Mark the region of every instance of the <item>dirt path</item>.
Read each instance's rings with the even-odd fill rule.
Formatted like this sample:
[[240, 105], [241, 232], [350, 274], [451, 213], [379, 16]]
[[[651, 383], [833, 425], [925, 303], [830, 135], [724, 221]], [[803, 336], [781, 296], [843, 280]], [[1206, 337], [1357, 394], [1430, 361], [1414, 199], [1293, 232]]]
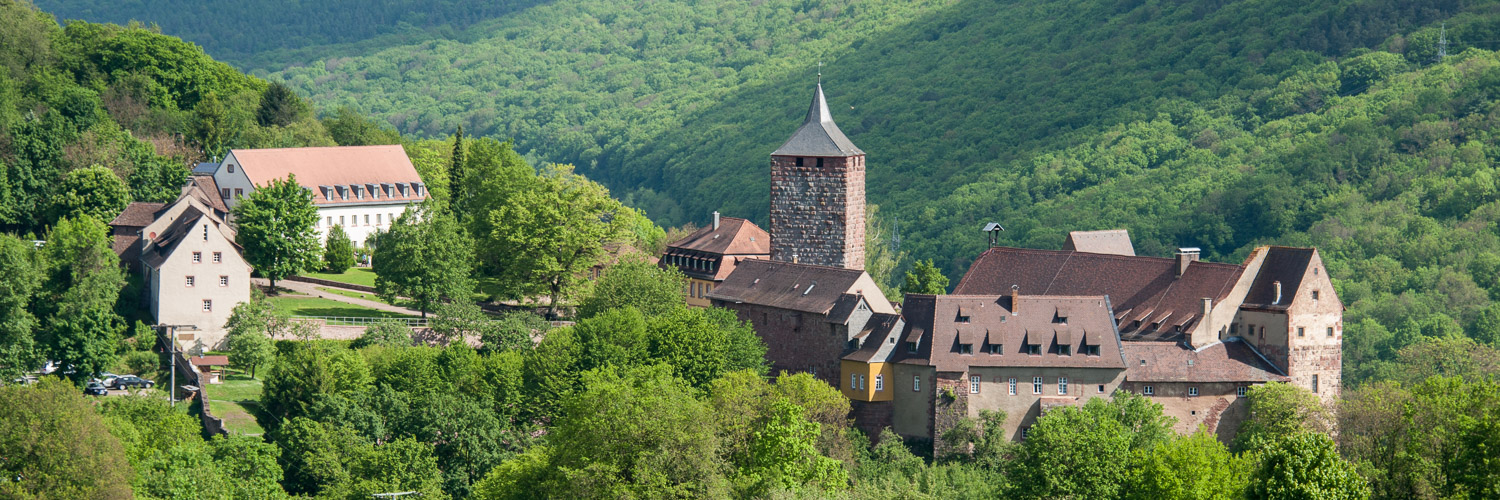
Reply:
[[[277, 284], [278, 288], [283, 288], [311, 296], [323, 298], [366, 308], [415, 316], [422, 316], [420, 311], [392, 305], [381, 302], [357, 298], [323, 291], [317, 288], [335, 288], [355, 293], [368, 293], [355, 290], [324, 285], [285, 280], [280, 280]], [[262, 278], [251, 278], [255, 284], [261, 286], [269, 286], [269, 281]]]

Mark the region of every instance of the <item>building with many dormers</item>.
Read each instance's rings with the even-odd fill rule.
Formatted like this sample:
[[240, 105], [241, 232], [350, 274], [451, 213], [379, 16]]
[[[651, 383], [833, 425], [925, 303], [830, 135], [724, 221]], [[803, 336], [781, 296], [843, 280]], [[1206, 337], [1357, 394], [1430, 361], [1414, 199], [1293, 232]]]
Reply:
[[668, 245], [658, 264], [661, 268], [674, 267], [689, 278], [684, 291], [687, 304], [692, 307], [709, 307], [711, 303], [707, 296], [722, 283], [736, 268], [740, 262], [753, 259], [768, 259], [770, 254], [770, 235], [749, 220], [730, 217], [722, 217], [715, 211], [711, 225], [700, 229], [685, 237]]
[[404, 211], [428, 198], [427, 189], [401, 145], [380, 145], [267, 149], [233, 149], [212, 172], [223, 201], [231, 209], [238, 204], [240, 198], [276, 179], [285, 179], [294, 174], [298, 183], [312, 191], [319, 218], [316, 226], [321, 238], [326, 238], [327, 231], [335, 225], [343, 226], [350, 239], [362, 246], [375, 231], [386, 230]]

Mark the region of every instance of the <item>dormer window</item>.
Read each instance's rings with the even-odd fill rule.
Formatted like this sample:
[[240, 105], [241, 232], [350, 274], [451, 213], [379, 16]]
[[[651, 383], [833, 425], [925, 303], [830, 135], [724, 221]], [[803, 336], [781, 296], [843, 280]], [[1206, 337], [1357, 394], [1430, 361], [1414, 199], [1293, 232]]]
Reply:
[[1029, 355], [1041, 355], [1042, 351], [1042, 346], [1038, 344], [1024, 344], [1023, 347], [1024, 351]]
[[906, 344], [909, 353], [917, 353], [919, 350], [919, 343], [915, 341], [908, 341]]
[[988, 349], [989, 353], [993, 355], [1003, 355], [1003, 344], [989, 344]]
[[973, 354], [973, 344], [959, 344], [959, 354]]
[[1096, 345], [1083, 345], [1080, 350], [1081, 354], [1089, 356], [1100, 356], [1100, 346]]
[[425, 185], [422, 183], [413, 183], [414, 190], [418, 198], [424, 196], [425, 190]]
[[1071, 356], [1071, 346], [1067, 345], [1059, 345], [1057, 351], [1060, 356]]

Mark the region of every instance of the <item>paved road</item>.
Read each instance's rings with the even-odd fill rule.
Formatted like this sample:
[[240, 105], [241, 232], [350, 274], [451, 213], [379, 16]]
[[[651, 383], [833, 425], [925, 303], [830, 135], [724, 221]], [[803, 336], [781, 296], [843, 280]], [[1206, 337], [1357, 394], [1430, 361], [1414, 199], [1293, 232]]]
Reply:
[[[309, 283], [287, 280], [282, 280], [277, 283], [278, 288], [284, 288], [308, 295], [341, 302], [366, 308], [415, 316], [421, 316], [421, 311], [391, 305], [386, 303], [345, 296], [340, 294], [325, 292], [317, 288], [335, 288], [357, 293], [368, 293], [360, 291]], [[251, 278], [255, 284], [261, 286], [269, 286], [269, 281], [262, 278]]]

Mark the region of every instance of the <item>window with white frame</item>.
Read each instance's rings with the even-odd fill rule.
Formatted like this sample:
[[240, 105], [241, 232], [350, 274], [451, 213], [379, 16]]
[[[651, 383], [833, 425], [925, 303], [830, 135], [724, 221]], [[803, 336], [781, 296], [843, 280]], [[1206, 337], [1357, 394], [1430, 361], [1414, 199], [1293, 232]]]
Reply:
[[874, 381], [875, 387], [875, 391], [879, 392], [883, 390], [883, 375], [876, 375]]
[[202, 302], [202, 310], [205, 312], [212, 312], [212, 299], [204, 299]]
[[980, 392], [981, 382], [981, 377], [976, 375], [969, 376], [970, 394], [977, 394]]
[[863, 390], [866, 388], [865, 381], [865, 375], [859, 375], [859, 389]]
[[1033, 394], [1042, 394], [1043, 381], [1042, 377], [1038, 376], [1033, 378]]
[[1009, 395], [1013, 396], [1017, 394], [1017, 390], [1018, 382], [1016, 378], [1012, 377], [1008, 379]]
[[915, 392], [920, 392], [920, 375], [914, 375], [913, 377], [912, 390]]
[[850, 374], [850, 388], [854, 390], [858, 390], [858, 385], [857, 380], [858, 374]]
[[212, 252], [212, 262], [217, 264], [218, 263], [222, 263], [223, 259], [222, 252]]
[[1143, 393], [1145, 395], [1153, 395], [1154, 391], [1153, 386], [1144, 386]]
[[194, 287], [195, 285], [195, 277], [193, 276], [186, 276], [185, 282], [185, 286], [188, 287]]
[[376, 214], [376, 225], [379, 226], [383, 224], [382, 221], [382, 215], [384, 214]]
[[1198, 388], [1196, 387], [1190, 387], [1188, 391], [1188, 395], [1191, 397], [1195, 397], [1198, 396]]
[[1058, 395], [1064, 395], [1068, 394], [1068, 379], [1065, 377], [1058, 377]]
[[192, 263], [202, 263], [202, 252], [192, 252]]
[[1244, 386], [1236, 387], [1236, 393], [1237, 397], [1246, 397], [1248, 388]]

